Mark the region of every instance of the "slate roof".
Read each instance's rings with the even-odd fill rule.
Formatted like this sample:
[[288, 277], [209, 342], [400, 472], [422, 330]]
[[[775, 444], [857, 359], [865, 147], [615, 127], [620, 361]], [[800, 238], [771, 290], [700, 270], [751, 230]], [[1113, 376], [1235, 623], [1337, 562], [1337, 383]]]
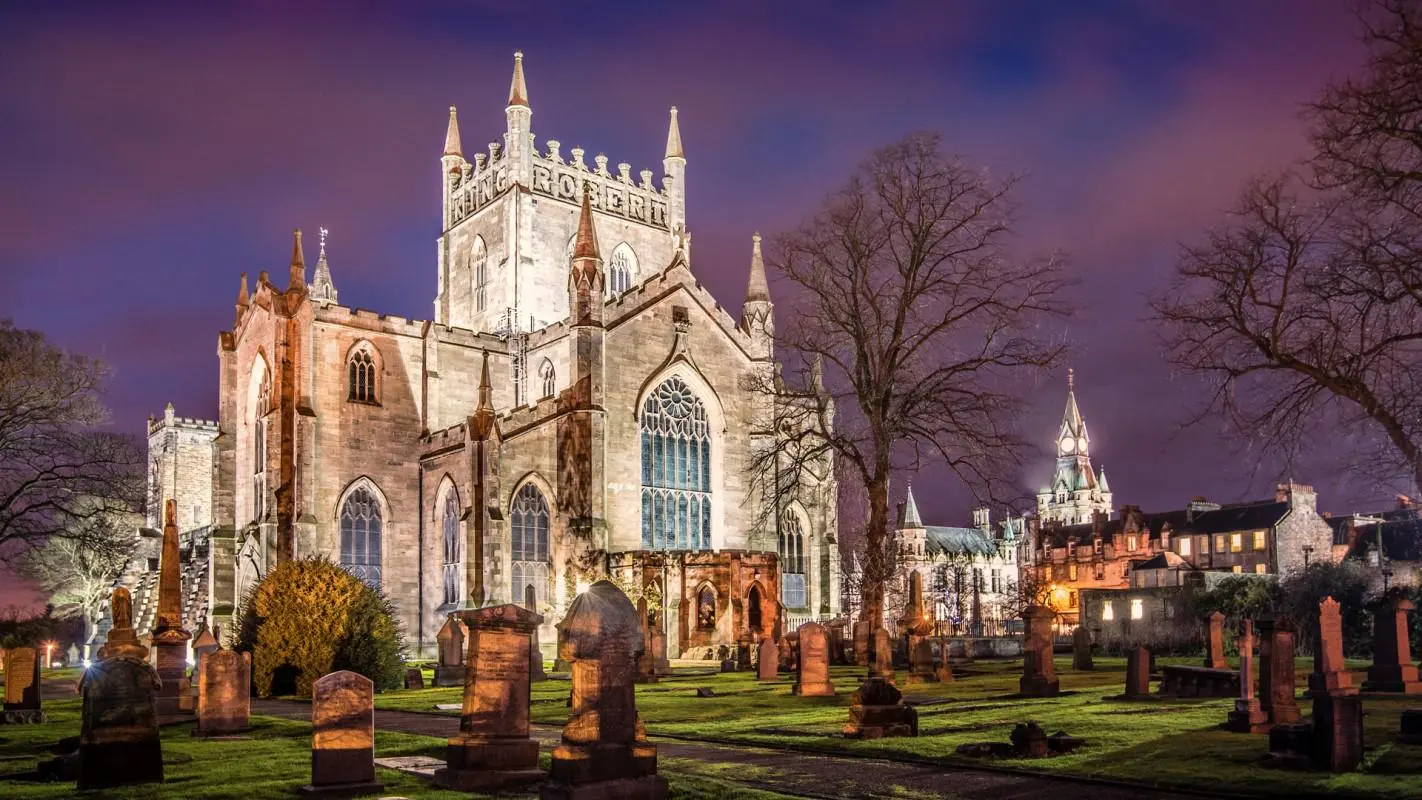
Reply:
[[982, 530], [975, 528], [929, 526], [925, 529], [928, 550], [932, 555], [943, 554], [955, 555], [960, 554], [990, 556], [998, 552], [995, 543]]
[[[1127, 531], [1127, 516], [1134, 519], [1136, 532], [1147, 536], [1151, 539], [1159, 539], [1162, 530], [1168, 526], [1172, 536], [1223, 533], [1271, 528], [1289, 511], [1289, 503], [1270, 500], [1227, 505], [1215, 509], [1197, 510], [1181, 509], [1163, 512], [1127, 512], [1100, 523], [1100, 534], [1104, 539]], [[1091, 541], [1097, 529], [1095, 523], [1084, 523], [1075, 525], [1045, 528], [1042, 535], [1055, 547], [1061, 547], [1072, 541], [1079, 543]]]

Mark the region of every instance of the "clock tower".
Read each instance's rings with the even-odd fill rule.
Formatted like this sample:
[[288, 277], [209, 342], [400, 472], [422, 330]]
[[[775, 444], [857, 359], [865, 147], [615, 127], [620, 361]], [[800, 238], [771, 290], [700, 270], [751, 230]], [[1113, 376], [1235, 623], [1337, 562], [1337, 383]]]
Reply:
[[1090, 437], [1076, 401], [1074, 387], [1074, 370], [1068, 370], [1068, 391], [1066, 407], [1053, 447], [1056, 454], [1056, 465], [1051, 483], [1039, 490], [1037, 508], [1041, 522], [1056, 522], [1068, 525], [1090, 522], [1098, 510], [1109, 516], [1112, 512], [1112, 497], [1104, 471], [1097, 473], [1090, 461]]

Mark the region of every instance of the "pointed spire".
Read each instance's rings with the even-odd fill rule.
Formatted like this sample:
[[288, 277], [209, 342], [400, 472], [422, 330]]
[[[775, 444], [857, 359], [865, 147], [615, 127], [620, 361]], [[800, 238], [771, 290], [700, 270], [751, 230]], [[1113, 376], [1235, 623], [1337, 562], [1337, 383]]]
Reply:
[[247, 272], [241, 272], [239, 292], [237, 300], [237, 305], [239, 308], [248, 306], [250, 299], [248, 287]]
[[673, 105], [670, 109], [670, 119], [666, 149], [665, 158], [685, 158], [678, 121], [678, 110]]
[[1081, 438], [1084, 434], [1084, 425], [1074, 393], [1074, 369], [1068, 369], [1068, 396], [1062, 424], [1062, 434]]
[[1099, 471], [1097, 478], [1098, 478], [1098, 487], [1102, 493], [1108, 493], [1112, 490], [1110, 490], [1105, 471], [1103, 466]]
[[312, 282], [312, 294], [315, 299], [337, 302], [337, 291], [334, 286], [326, 255], [326, 241], [329, 231], [323, 227], [319, 230], [320, 251]]
[[479, 388], [479, 397], [477, 406], [473, 415], [468, 418], [467, 424], [471, 437], [476, 440], [485, 441], [496, 435], [497, 427], [497, 421], [493, 406], [492, 391], [489, 373], [489, 357], [488, 352], [484, 350]]
[[292, 259], [290, 266], [290, 288], [305, 288], [305, 266], [302, 245], [302, 232], [296, 228], [293, 232], [294, 237]]
[[455, 106], [451, 105], [449, 109], [449, 117], [446, 138], [443, 155], [448, 156], [458, 156], [462, 158], [462, 149]]
[[757, 231], [752, 238], [753, 244], [750, 274], [746, 298], [746, 302], [763, 301], [767, 303], [770, 299], [767, 280], [762, 255], [761, 243], [762, 237]]
[[572, 256], [573, 261], [581, 259], [599, 259], [598, 247], [590, 204], [591, 183], [584, 182], [578, 226]]
[[481, 374], [479, 388], [478, 410], [483, 411], [487, 410], [491, 412], [493, 408], [492, 397], [492, 389], [489, 370], [488, 355], [486, 350], [483, 355]]
[[909, 484], [905, 503], [903, 523], [901, 527], [905, 529], [923, 527], [913, 494], [911, 484]]
[[523, 53], [517, 50], [514, 55], [515, 62], [508, 101], [507, 105], [529, 107], [528, 96], [522, 63]]

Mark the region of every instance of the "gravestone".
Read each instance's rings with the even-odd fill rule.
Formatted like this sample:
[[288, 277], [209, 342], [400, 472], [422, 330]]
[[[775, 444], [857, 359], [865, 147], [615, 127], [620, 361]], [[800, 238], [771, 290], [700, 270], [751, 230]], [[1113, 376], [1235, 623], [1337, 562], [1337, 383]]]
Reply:
[[118, 587], [113, 590], [110, 598], [112, 626], [107, 635], [105, 644], [101, 647], [98, 656], [100, 659], [123, 656], [146, 662], [149, 654], [147, 646], [140, 642], [132, 623], [131, 593], [126, 587]]
[[913, 652], [911, 656], [911, 666], [907, 681], [911, 683], [952, 681], [951, 671], [947, 666], [946, 662], [939, 662], [935, 657], [932, 640], [925, 637], [919, 637], [915, 643]]
[[844, 729], [844, 735], [849, 738], [866, 739], [918, 735], [918, 718], [916, 709], [903, 704], [901, 691], [890, 680], [871, 675], [852, 696], [848, 722]]
[[1028, 607], [1024, 614], [1025, 631], [1024, 635], [1023, 674], [1019, 681], [1019, 690], [1022, 695], [1037, 697], [1053, 697], [1059, 694], [1059, 681], [1055, 673], [1052, 626], [1054, 615], [1050, 609], [1039, 606]]
[[767, 637], [759, 644], [758, 661], [758, 681], [775, 681], [778, 675], [779, 660], [778, 647], [773, 639]]
[[374, 760], [374, 739], [373, 682], [364, 676], [348, 671], [339, 671], [321, 677], [313, 683], [312, 702], [313, 743], [312, 748], [312, 783], [299, 790], [304, 795], [345, 795], [380, 791], [384, 785], [375, 781]]
[[1351, 772], [1357, 768], [1363, 758], [1363, 717], [1362, 700], [1353, 687], [1351, 691], [1315, 693], [1312, 698], [1313, 712], [1311, 761], [1315, 767], [1335, 772]]
[[1402, 594], [1393, 594], [1381, 602], [1375, 610], [1373, 660], [1361, 689], [1370, 692], [1388, 692], [1406, 694], [1422, 694], [1422, 684], [1417, 667], [1411, 662], [1408, 617], [1416, 606]]
[[214, 633], [204, 623], [192, 642], [192, 649], [195, 663], [193, 671], [197, 672], [201, 670], [202, 661], [205, 656], [219, 649], [219, 643]]
[[410, 667], [405, 669], [404, 680], [404, 688], [407, 690], [423, 690], [425, 687], [422, 670], [417, 667]]
[[643, 642], [641, 653], [637, 656], [635, 682], [642, 683], [655, 683], [659, 680], [654, 666], [651, 642], [651, 627], [648, 620], [648, 607], [646, 597], [641, 597], [637, 603], [637, 610]]
[[82, 699], [82, 712], [77, 789], [82, 790], [101, 789], [162, 781], [164, 776], [155, 700], [160, 680], [153, 667], [137, 659], [122, 656], [101, 660], [82, 674], [79, 689]]
[[797, 631], [799, 643], [796, 681], [792, 686], [792, 694], [800, 696], [834, 696], [835, 692], [829, 673], [829, 645], [827, 635], [824, 627], [814, 622], [805, 622]]
[[798, 634], [792, 631], [785, 634], [777, 643], [776, 651], [778, 671], [793, 672], [798, 661]]
[[874, 630], [871, 642], [871, 661], [869, 671], [869, 677], [877, 677], [893, 682], [895, 675], [893, 664], [893, 641], [886, 629], [879, 627]]
[[1151, 652], [1145, 646], [1136, 646], [1129, 651], [1128, 655], [1124, 699], [1148, 699], [1150, 695], [1150, 668]]
[[571, 663], [572, 709], [558, 746], [553, 750], [550, 780], [541, 787], [541, 800], [590, 800], [594, 798], [626, 798], [630, 800], [661, 800], [667, 796], [667, 781], [656, 773], [656, 746], [649, 743], [637, 714], [633, 679], [639, 650], [644, 643], [636, 609], [617, 585], [602, 579], [574, 600], [559, 627], [559, 655]]
[[455, 613], [450, 613], [437, 635], [437, 663], [434, 676], [434, 685], [438, 687], [451, 686], [462, 686], [464, 682], [464, 652], [467, 631]]
[[1084, 624], [1079, 624], [1073, 633], [1072, 639], [1073, 657], [1073, 669], [1080, 671], [1089, 671], [1094, 669], [1094, 664], [1092, 652], [1092, 642], [1090, 633]]
[[1301, 716], [1295, 697], [1295, 685], [1296, 677], [1294, 660], [1295, 628], [1292, 619], [1284, 614], [1266, 616], [1259, 621], [1261, 667], [1259, 692], [1262, 709], [1268, 714], [1270, 722], [1276, 725], [1298, 722]]
[[1349, 694], [1357, 692], [1345, 667], [1343, 656], [1342, 623], [1339, 605], [1332, 597], [1326, 597], [1319, 605], [1319, 627], [1316, 645], [1315, 670], [1309, 677], [1308, 687], [1312, 694], [1328, 693]]
[[651, 652], [651, 657], [653, 672], [658, 678], [670, 676], [672, 673], [667, 652], [667, 640], [666, 633], [659, 627], [653, 627], [649, 634], [648, 641]]
[[750, 671], [752, 668], [752, 652], [755, 646], [755, 642], [748, 633], [742, 634], [737, 643], [737, 648], [735, 657], [737, 671]]
[[186, 681], [188, 643], [192, 636], [182, 626], [181, 571], [178, 528], [176, 521], [176, 500], [167, 499], [159, 570], [158, 607], [152, 639], [156, 657], [156, 667], [161, 683], [156, 700], [157, 711], [160, 721], [183, 719], [193, 712], [190, 685]]
[[74, 666], [80, 664], [80, 651], [76, 644], [71, 644], [66, 653], [66, 666]]
[[42, 711], [40, 693], [41, 685], [40, 668], [35, 647], [18, 647], [7, 650], [4, 657], [5, 683], [3, 701], [3, 711], [0, 715], [0, 724], [24, 724], [45, 722], [45, 716]]
[[1225, 615], [1219, 611], [1215, 611], [1206, 617], [1206, 654], [1204, 666], [1214, 669], [1229, 669], [1224, 653], [1223, 625], [1225, 620]]
[[548, 677], [543, 664], [543, 657], [537, 627], [530, 633], [529, 648], [529, 674], [530, 682], [546, 681]]
[[1255, 693], [1254, 658], [1253, 648], [1255, 640], [1252, 621], [1247, 619], [1243, 621], [1238, 644], [1240, 664], [1240, 696], [1235, 702], [1235, 709], [1227, 715], [1226, 729], [1238, 732], [1259, 734], [1267, 732], [1269, 728], [1268, 717], [1262, 708], [1259, 700]]
[[469, 666], [465, 683], [459, 735], [448, 740], [445, 767], [434, 774], [438, 784], [461, 791], [488, 791], [540, 781], [544, 773], [538, 769], [538, 743], [530, 738], [529, 717], [531, 698], [530, 642], [543, 617], [514, 603], [460, 612], [469, 634], [466, 662]]
[[836, 665], [847, 665], [845, 649], [845, 627], [849, 622], [843, 618], [836, 618], [828, 622], [823, 626], [827, 637], [829, 652], [829, 663]]
[[250, 654], [225, 649], [205, 653], [199, 662], [197, 681], [198, 687], [196, 736], [217, 736], [238, 734], [250, 729], [250, 701], [251, 687]]

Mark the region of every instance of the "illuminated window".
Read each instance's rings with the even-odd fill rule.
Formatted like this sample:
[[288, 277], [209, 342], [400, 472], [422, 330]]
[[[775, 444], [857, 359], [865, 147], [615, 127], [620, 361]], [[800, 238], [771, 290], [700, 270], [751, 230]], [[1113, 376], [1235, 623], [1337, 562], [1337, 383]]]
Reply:
[[1131, 619], [1136, 620], [1142, 619], [1144, 614], [1143, 605], [1143, 599], [1131, 599]]
[[1223, 534], [1215, 535], [1215, 553], [1224, 553], [1227, 549], [1227, 537]]
[[1243, 538], [1242, 533], [1234, 533], [1230, 535], [1230, 553], [1239, 553], [1243, 551]]
[[1069, 608], [1078, 608], [1078, 593], [1074, 591], [1069, 592]]
[[1267, 571], [1267, 565], [1263, 563], [1259, 563], [1254, 566], [1254, 572], [1258, 574], [1265, 574]]
[[1077, 564], [1073, 562], [1068, 565], [1068, 580], [1075, 581], [1078, 579], [1078, 568]]
[[1178, 554], [1183, 557], [1189, 557], [1192, 553], [1192, 541], [1188, 538], [1181, 538], [1178, 543]]
[[1236, 574], [1242, 573], [1242, 566], [1238, 565], [1234, 565], [1232, 568], [1232, 572]]
[[1135, 551], [1138, 546], [1138, 537], [1133, 535], [1127, 537], [1127, 549], [1130, 551]]
[[1267, 531], [1263, 530], [1253, 531], [1253, 536], [1252, 549], [1258, 552], [1267, 550]]
[[1112, 621], [1114, 618], [1114, 613], [1112, 601], [1103, 601], [1103, 604], [1101, 618], [1104, 621]]
[[1195, 546], [1195, 550], [1201, 553], [1202, 557], [1208, 555], [1209, 549], [1209, 539], [1205, 536], [1196, 537]]

